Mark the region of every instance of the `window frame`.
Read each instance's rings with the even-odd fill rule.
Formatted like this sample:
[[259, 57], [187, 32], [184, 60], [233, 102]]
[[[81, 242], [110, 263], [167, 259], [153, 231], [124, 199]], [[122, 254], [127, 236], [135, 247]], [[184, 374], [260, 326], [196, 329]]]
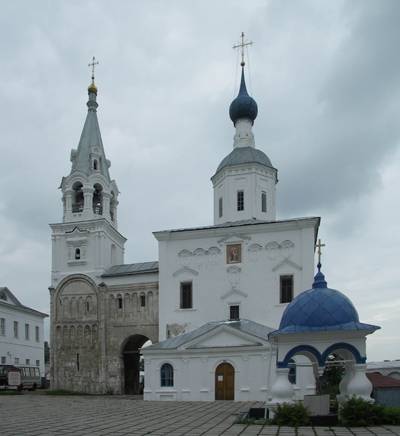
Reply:
[[28, 323], [25, 323], [25, 340], [30, 340], [30, 328]]
[[237, 190], [236, 199], [236, 207], [237, 211], [244, 211], [244, 191], [243, 189], [241, 190]]
[[13, 324], [14, 338], [19, 338], [19, 323], [18, 321], [14, 321]]
[[40, 342], [40, 330], [39, 326], [35, 326], [35, 338], [36, 342]]
[[[294, 275], [292, 274], [282, 274], [284, 275], [280, 275], [279, 279], [280, 287], [280, 291], [279, 300], [280, 304], [286, 304], [290, 303], [293, 299], [294, 295]], [[283, 282], [288, 279], [292, 280], [291, 281], [291, 288], [289, 291], [285, 288], [283, 287], [288, 285]], [[290, 295], [287, 294], [290, 290]]]
[[267, 195], [266, 191], [262, 191], [261, 194], [261, 211], [262, 213], [266, 213], [267, 211]]
[[[166, 362], [161, 365], [160, 370], [160, 386], [163, 387], [174, 387], [174, 370], [173, 365], [167, 362]], [[169, 373], [164, 372], [168, 369]]]
[[6, 336], [6, 319], [4, 318], [0, 318], [0, 336]]
[[220, 219], [223, 215], [223, 197], [220, 197], [219, 199], [218, 206], [219, 213], [219, 217]]
[[[191, 281], [182, 281], [184, 282], [180, 282], [180, 303], [179, 308], [185, 310], [189, 309], [193, 309], [193, 282]], [[189, 289], [190, 293], [188, 297], [185, 298], [184, 294], [186, 285], [190, 288], [186, 288], [186, 290]], [[189, 302], [188, 306], [184, 305], [185, 301], [187, 303], [186, 298]]]
[[[240, 304], [234, 303], [229, 305], [229, 321], [239, 321], [240, 319]], [[233, 310], [236, 310], [237, 308], [237, 316], [232, 316]]]

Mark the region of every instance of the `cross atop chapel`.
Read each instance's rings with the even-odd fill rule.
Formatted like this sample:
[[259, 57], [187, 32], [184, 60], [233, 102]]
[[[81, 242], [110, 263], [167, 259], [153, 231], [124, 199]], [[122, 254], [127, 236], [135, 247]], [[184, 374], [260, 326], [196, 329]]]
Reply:
[[321, 263], [321, 257], [322, 253], [321, 248], [326, 246], [326, 244], [322, 244], [321, 241], [321, 239], [318, 239], [318, 243], [316, 245], [318, 256], [318, 265], [322, 264]]
[[241, 34], [241, 41], [240, 43], [233, 46], [233, 49], [239, 49], [240, 47], [241, 53], [241, 65], [243, 68], [245, 64], [244, 57], [244, 49], [245, 47], [253, 44], [253, 42], [251, 41], [246, 41], [246, 43], [244, 39], [245, 35], [243, 31]]

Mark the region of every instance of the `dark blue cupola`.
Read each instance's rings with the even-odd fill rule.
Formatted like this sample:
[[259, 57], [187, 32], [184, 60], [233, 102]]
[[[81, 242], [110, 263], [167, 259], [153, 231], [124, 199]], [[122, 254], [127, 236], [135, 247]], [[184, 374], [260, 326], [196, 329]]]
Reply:
[[321, 271], [321, 264], [318, 262], [318, 271], [314, 278], [314, 282], [312, 288], [301, 293], [287, 306], [282, 316], [279, 329], [271, 333], [270, 336], [274, 336], [282, 334], [300, 333], [322, 331], [347, 330], [362, 330], [372, 332], [380, 328], [378, 326], [361, 323], [356, 309], [348, 297], [339, 291], [334, 289], [328, 288], [324, 275]]
[[229, 114], [232, 121], [235, 126], [237, 120], [242, 119], [249, 119], [253, 123], [257, 116], [258, 110], [257, 104], [255, 100], [248, 94], [245, 81], [244, 72], [244, 66], [242, 63], [241, 82], [240, 87], [238, 95], [232, 102], [229, 109]]

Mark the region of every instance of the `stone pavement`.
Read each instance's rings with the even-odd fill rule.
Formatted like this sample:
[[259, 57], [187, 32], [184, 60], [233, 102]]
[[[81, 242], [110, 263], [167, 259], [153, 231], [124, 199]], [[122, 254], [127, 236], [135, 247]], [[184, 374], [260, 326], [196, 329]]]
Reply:
[[134, 397], [124, 396], [54, 396], [25, 394], [20, 396], [10, 396], [0, 395], [0, 436], [55, 436], [61, 435], [87, 436], [114, 435], [118, 436], [127, 435], [181, 436], [185, 435], [202, 436], [200, 435], [214, 436], [254, 435], [283, 436], [400, 436], [400, 427], [387, 426], [376, 428], [356, 428], [348, 429], [339, 427], [331, 428], [299, 428], [297, 432], [294, 428], [253, 425], [249, 426], [234, 423], [240, 413], [247, 410], [253, 403], [219, 402], [144, 402]]

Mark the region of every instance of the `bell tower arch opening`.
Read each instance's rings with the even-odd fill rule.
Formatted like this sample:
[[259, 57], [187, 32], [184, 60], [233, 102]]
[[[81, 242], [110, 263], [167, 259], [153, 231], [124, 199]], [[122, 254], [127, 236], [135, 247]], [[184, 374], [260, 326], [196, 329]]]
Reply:
[[129, 336], [123, 344], [121, 350], [123, 367], [122, 368], [122, 389], [125, 394], [136, 395], [143, 394], [144, 380], [144, 375], [143, 360], [141, 357], [140, 349], [146, 344], [146, 346], [151, 344], [151, 340], [146, 336], [139, 334], [134, 334], [136, 335]]

